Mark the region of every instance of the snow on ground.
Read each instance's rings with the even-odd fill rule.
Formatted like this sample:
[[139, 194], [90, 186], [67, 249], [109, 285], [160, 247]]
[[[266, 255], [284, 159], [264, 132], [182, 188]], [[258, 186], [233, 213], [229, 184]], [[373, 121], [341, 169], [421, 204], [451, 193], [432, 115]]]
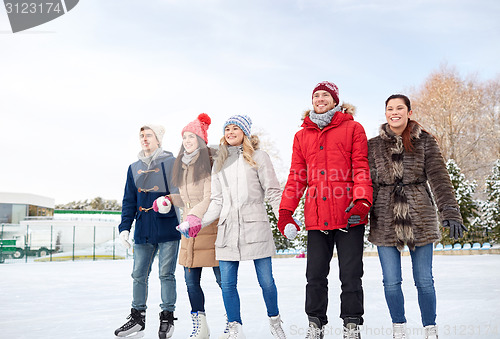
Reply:
[[[114, 338], [114, 330], [123, 324], [130, 310], [132, 281], [130, 277], [133, 260], [128, 259], [111, 261], [37, 262], [8, 262], [0, 266], [0, 337], [12, 339], [30, 338], [65, 339], [87, 339]], [[500, 255], [485, 255], [455, 256], [441, 255], [434, 258], [434, 273], [438, 298], [438, 321], [440, 338], [500, 338]], [[305, 260], [294, 258], [273, 259], [273, 267], [279, 295], [280, 312], [284, 321], [283, 325], [288, 338], [304, 338], [307, 330], [307, 318], [304, 312]], [[377, 257], [366, 257], [363, 283], [365, 294], [365, 324], [361, 338], [391, 338], [391, 322], [384, 298], [380, 266]], [[264, 304], [251, 262], [244, 262], [240, 264], [239, 279], [239, 289], [242, 307], [243, 328], [248, 339], [271, 338]], [[212, 337], [216, 339], [225, 325], [224, 310], [220, 290], [216, 284], [211, 270], [205, 269], [202, 280], [206, 296], [206, 310]], [[409, 338], [423, 338], [415, 288], [412, 280], [410, 258], [406, 255], [403, 259], [406, 308], [409, 329], [415, 333]], [[190, 308], [185, 286], [182, 267], [178, 266], [176, 271], [178, 295], [174, 338], [187, 338], [191, 332]], [[337, 261], [334, 257], [330, 274], [329, 321], [325, 338], [341, 338], [341, 322], [338, 317], [339, 307], [339, 287]], [[156, 261], [151, 275], [145, 338], [157, 338], [160, 295]]]

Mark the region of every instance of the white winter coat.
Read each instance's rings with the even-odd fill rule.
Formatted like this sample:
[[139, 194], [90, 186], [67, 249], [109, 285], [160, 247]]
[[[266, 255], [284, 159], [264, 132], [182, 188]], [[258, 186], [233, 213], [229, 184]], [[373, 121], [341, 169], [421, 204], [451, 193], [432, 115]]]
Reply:
[[208, 209], [203, 218], [203, 225], [208, 225], [219, 217], [216, 245], [216, 260], [234, 261], [251, 260], [272, 256], [275, 252], [275, 247], [272, 233], [264, 202], [265, 198], [270, 203], [277, 217], [282, 192], [271, 161], [269, 155], [261, 150], [256, 150], [253, 155], [253, 159], [257, 163], [257, 167], [251, 167], [243, 158], [240, 147], [229, 147], [229, 154], [222, 168], [219, 172], [212, 171], [212, 182], [211, 201]]

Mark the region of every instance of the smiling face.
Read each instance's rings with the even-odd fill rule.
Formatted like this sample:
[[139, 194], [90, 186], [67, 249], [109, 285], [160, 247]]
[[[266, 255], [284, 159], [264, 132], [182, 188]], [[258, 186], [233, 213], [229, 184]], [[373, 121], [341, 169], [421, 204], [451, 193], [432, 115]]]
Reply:
[[229, 124], [231, 125], [226, 126], [224, 132], [224, 136], [227, 143], [232, 146], [238, 146], [242, 144], [243, 142], [244, 134], [242, 130], [237, 126], [233, 124]]
[[391, 130], [397, 135], [401, 135], [408, 123], [408, 120], [412, 113], [412, 110], [408, 111], [408, 107], [406, 106], [405, 101], [401, 98], [395, 98], [388, 101], [386, 107], [385, 113], [387, 122]]
[[197, 136], [194, 133], [186, 131], [183, 135], [183, 145], [187, 153], [191, 153], [198, 148], [199, 145]]
[[332, 109], [336, 107], [337, 104], [330, 93], [324, 90], [319, 90], [315, 92], [314, 92], [312, 100], [314, 110], [317, 114], [321, 114], [327, 112]]
[[145, 155], [148, 156], [158, 149], [159, 145], [159, 143], [153, 130], [149, 129], [145, 129], [141, 131], [140, 132], [140, 137], [141, 147], [144, 152]]

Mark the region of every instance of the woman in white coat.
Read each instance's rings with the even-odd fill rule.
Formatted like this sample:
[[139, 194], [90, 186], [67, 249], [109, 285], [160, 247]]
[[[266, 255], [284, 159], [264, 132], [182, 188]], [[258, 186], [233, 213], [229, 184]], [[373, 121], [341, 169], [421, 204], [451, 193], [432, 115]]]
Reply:
[[259, 137], [250, 135], [251, 119], [244, 115], [233, 115], [224, 123], [224, 136], [221, 140], [219, 150], [212, 173], [212, 188], [210, 205], [203, 218], [202, 225], [208, 225], [219, 217], [217, 237], [215, 244], [216, 256], [220, 267], [223, 299], [228, 319], [229, 334], [226, 338], [244, 338], [240, 310], [240, 301], [236, 285], [239, 262], [245, 260], [253, 260], [259, 284], [262, 290], [270, 323], [271, 332], [275, 338], [286, 338], [281, 323], [277, 300], [277, 291], [272, 272], [271, 256], [276, 252], [271, 229], [265, 206], [264, 199], [268, 199], [277, 217], [281, 195], [281, 190], [269, 154], [258, 149]]

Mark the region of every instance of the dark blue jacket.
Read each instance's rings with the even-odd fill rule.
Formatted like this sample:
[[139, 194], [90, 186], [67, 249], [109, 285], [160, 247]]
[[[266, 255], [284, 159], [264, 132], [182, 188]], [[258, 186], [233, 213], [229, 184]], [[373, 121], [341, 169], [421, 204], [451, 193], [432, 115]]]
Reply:
[[[128, 169], [127, 178], [122, 205], [122, 211], [121, 222], [119, 226], [119, 231], [130, 230], [134, 219], [136, 220], [134, 238], [135, 243], [140, 244], [147, 243], [156, 244], [169, 241], [180, 240], [180, 233], [174, 228], [179, 224], [178, 213], [178, 209], [172, 208], [170, 212], [166, 214], [161, 214], [152, 210], [153, 203], [158, 197], [173, 193], [178, 193], [178, 188], [171, 185], [172, 170], [175, 158], [170, 152], [164, 151], [153, 160], [148, 168], [147, 164], [140, 160], [130, 165]], [[168, 187], [164, 184], [167, 183]]]

